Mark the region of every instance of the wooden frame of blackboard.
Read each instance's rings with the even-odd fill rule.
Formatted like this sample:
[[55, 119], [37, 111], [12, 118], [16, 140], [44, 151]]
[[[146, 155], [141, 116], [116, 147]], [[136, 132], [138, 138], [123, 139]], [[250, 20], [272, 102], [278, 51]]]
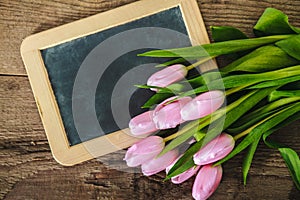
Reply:
[[[72, 165], [128, 147], [140, 139], [130, 136], [128, 129], [119, 131], [100, 137], [72, 146], [70, 146], [67, 138], [58, 106], [48, 76], [40, 51], [56, 45], [95, 33], [145, 17], [174, 7], [179, 6], [183, 16], [187, 31], [193, 45], [209, 43], [207, 34], [196, 0], [143, 0], [83, 19], [30, 36], [25, 39], [21, 46], [21, 53], [38, 108], [46, 133], [53, 156], [57, 161], [63, 165]], [[206, 67], [210, 68], [210, 62]]]

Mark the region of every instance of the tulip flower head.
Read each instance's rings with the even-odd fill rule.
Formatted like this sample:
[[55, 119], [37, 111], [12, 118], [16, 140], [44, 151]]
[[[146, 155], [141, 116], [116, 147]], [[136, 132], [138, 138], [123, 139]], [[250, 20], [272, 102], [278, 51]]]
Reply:
[[153, 111], [147, 111], [131, 119], [129, 123], [129, 127], [131, 132], [134, 136], [147, 136], [158, 130], [155, 125], [152, 118], [153, 118]]
[[[179, 184], [187, 180], [197, 173], [198, 169], [199, 171], [200, 166], [195, 166], [197, 167], [193, 167], [189, 169], [178, 175], [171, 178], [172, 183], [177, 184]], [[166, 174], [167, 172], [167, 175], [170, 170], [179, 159], [180, 157], [174, 161], [171, 165], [166, 168]]]
[[228, 134], [222, 133], [222, 134], [215, 138], [198, 151], [193, 157], [194, 163], [198, 165], [204, 165], [212, 163], [217, 161], [223, 158], [227, 155], [233, 150], [235, 143], [235, 141], [232, 136]]
[[178, 151], [176, 150], [172, 150], [157, 158], [155, 158], [146, 163], [142, 164], [141, 169], [142, 167], [142, 173], [146, 176], [150, 176], [166, 169], [172, 162], [178, 158]]
[[164, 101], [158, 105], [157, 106], [154, 110], [153, 115], [153, 120], [156, 125], [157, 128], [162, 130], [163, 129], [175, 128], [179, 124], [184, 122], [184, 121], [181, 116], [180, 112], [183, 107], [189, 102], [193, 99], [190, 97], [185, 97], [176, 99], [174, 102], [168, 103], [172, 100], [173, 100], [178, 97], [176, 96], [169, 98]]
[[135, 167], [145, 163], [151, 160], [157, 156], [162, 150], [164, 148], [165, 144], [162, 137], [157, 136], [150, 136], [146, 138], [139, 141], [130, 147], [127, 151], [124, 159], [129, 167]]
[[[176, 64], [165, 68], [151, 75], [147, 82], [147, 85], [151, 86], [166, 87], [171, 84], [183, 79], [187, 74], [188, 71], [187, 70], [185, 66], [180, 64]], [[156, 89], [151, 89], [154, 91], [156, 91]]]
[[219, 165], [215, 167], [211, 165], [204, 165], [200, 170], [195, 179], [192, 191], [192, 196], [197, 200], [205, 200], [210, 197], [217, 188], [220, 183], [222, 176], [222, 167]]
[[196, 97], [182, 108], [181, 113], [182, 119], [186, 121], [189, 120], [193, 120], [201, 118], [206, 116], [212, 113], [221, 107], [224, 102], [225, 98], [224, 92], [216, 90], [214, 91], [209, 91], [205, 93], [201, 94]]

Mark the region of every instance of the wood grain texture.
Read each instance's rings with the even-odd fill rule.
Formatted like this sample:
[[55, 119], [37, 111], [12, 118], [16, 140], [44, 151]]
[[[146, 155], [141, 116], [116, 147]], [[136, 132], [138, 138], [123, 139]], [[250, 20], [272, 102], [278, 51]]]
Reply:
[[[59, 0], [55, 1], [47, 0], [26, 0], [22, 1], [14, 0], [0, 0], [0, 36], [2, 44], [0, 47], [0, 74], [26, 74], [20, 57], [19, 48], [22, 41], [26, 36], [64, 24], [108, 10], [133, 2], [135, 0], [103, 0], [99, 1], [93, 0]], [[272, 7], [280, 9], [289, 15], [290, 20], [295, 26], [300, 26], [299, 13], [300, 1], [294, 0], [267, 0], [263, 1], [253, 0], [248, 1], [242, 0], [232, 1], [224, 0], [198, 0], [199, 5], [207, 28], [212, 25], [229, 25], [237, 27], [244, 31], [251, 36], [252, 31], [251, 28], [266, 7]]]
[[[30, 36], [23, 40], [20, 50], [21, 54], [31, 85], [32, 90], [38, 106], [41, 117], [48, 140], [53, 155], [58, 162], [66, 166], [70, 166], [100, 156], [122, 149], [127, 148], [139, 140], [139, 138], [133, 137], [129, 129], [116, 131], [102, 137], [98, 137], [70, 147], [66, 132], [68, 132], [68, 126], [64, 127], [62, 119], [64, 117], [62, 108], [60, 108], [62, 113], [59, 113], [59, 108], [54, 95], [55, 91], [51, 90], [56, 86], [51, 87], [48, 75], [53, 69], [46, 70], [43, 59], [40, 53], [40, 49], [46, 49], [53, 46], [100, 32], [110, 27], [117, 27], [120, 25], [176, 7], [180, 6], [181, 10], [189, 37], [193, 45], [209, 43], [209, 38], [196, 1], [184, 0], [150, 0], [146, 1], [141, 1], [128, 5], [124, 6], [86, 18], [36, 34]], [[206, 69], [214, 69], [216, 65], [212, 62], [207, 62], [201, 66], [201, 70]]]
[[28, 0], [24, 1], [12, 0], [14, 1], [6, 0], [0, 0], [0, 36], [2, 44], [0, 48], [0, 74], [26, 74], [25, 70], [23, 66], [19, 51], [20, 46], [23, 39], [31, 34], [39, 32], [55, 27], [102, 12], [133, 2], [133, 0], [96, 1], [64, 0], [57, 1], [45, 0], [40, 1], [38, 0]]
[[[0, 199], [7, 199], [143, 199], [192, 199], [191, 192], [192, 180], [180, 185], [175, 185], [168, 182], [162, 182], [163, 173], [147, 178], [138, 173], [124, 172], [113, 168], [125, 168], [124, 163], [120, 161], [124, 155], [123, 151], [117, 152], [104, 157], [100, 160], [95, 159], [72, 167], [64, 167], [56, 163], [52, 157], [49, 147], [19, 53], [19, 47], [23, 38], [34, 33], [54, 27], [132, 2], [134, 0], [108, 0], [104, 1], [88, 0], [75, 1], [55, 0], [26, 0], [20, 1], [0, 0], [0, 75], [0, 117]], [[255, 157], [249, 176], [247, 187], [242, 186], [241, 163], [243, 154], [236, 157], [224, 165], [224, 175], [221, 185], [211, 199], [300, 199], [300, 195], [293, 185], [287, 169], [278, 152], [261, 144]], [[240, 28], [251, 36], [251, 28], [265, 8], [271, 6], [282, 10], [289, 15], [291, 23], [300, 27], [300, 1], [295, 0], [291, 1], [269, 0], [262, 1], [226, 0], [202, 0], [198, 2], [207, 28], [211, 25], [232, 25]], [[273, 138], [291, 145], [298, 153], [300, 152], [299, 121], [277, 132]]]

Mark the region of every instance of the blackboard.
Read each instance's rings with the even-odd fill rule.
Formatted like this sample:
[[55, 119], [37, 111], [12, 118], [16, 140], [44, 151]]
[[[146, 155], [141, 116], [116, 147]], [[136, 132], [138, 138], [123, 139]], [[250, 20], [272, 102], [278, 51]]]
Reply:
[[[74, 83], [77, 73], [82, 63], [89, 53], [99, 44], [108, 38], [119, 33], [129, 30], [145, 27], [159, 27], [174, 30], [187, 35], [187, 31], [182, 16], [179, 6], [115, 27], [87, 36], [70, 41], [41, 51], [44, 62], [46, 67], [53, 91], [55, 95], [70, 145], [74, 145], [102, 135], [111, 133], [121, 129], [127, 128], [128, 123], [130, 119], [124, 119], [125, 124], [120, 127], [116, 123], [111, 110], [111, 99], [113, 90], [117, 82], [122, 76], [125, 73], [131, 69], [140, 65], [149, 63], [160, 63], [164, 61], [163, 59], [158, 59], [139, 57], [136, 55], [151, 49], [139, 49], [120, 56], [108, 66], [100, 78], [95, 96], [95, 108], [100, 126], [103, 130], [98, 130], [94, 127], [89, 126], [89, 123], [85, 121], [84, 129], [79, 136], [74, 123], [72, 109], [72, 95]], [[169, 39], [171, 40], [163, 40], [160, 38], [154, 38], [149, 35], [144, 35], [146, 41], [149, 37], [154, 44], [158, 44], [167, 48], [182, 47], [189, 46], [192, 44], [186, 38], [179, 40]], [[89, 102], [85, 94], [88, 91], [81, 89], [78, 93], [79, 97], [73, 98], [80, 98], [82, 105], [88, 107], [84, 102]], [[137, 88], [133, 85], [118, 95], [128, 96], [128, 93]], [[145, 74], [151, 75], [154, 70], [155, 64], [148, 66], [148, 70], [145, 69]], [[139, 100], [140, 98], [145, 99], [150, 96], [140, 93], [133, 101]], [[123, 40], [124, 45], [137, 45], [131, 43], [136, 41], [134, 41]], [[91, 61], [100, 67], [102, 63], [96, 63], [100, 60]], [[120, 100], [115, 102], [121, 105], [125, 103]], [[136, 115], [140, 113], [133, 112], [132, 115]], [[130, 111], [135, 108], [133, 106]], [[143, 112], [137, 110], [135, 112]], [[104, 56], [102, 59], [106, 59]], [[145, 82], [139, 84], [145, 84]]]
[[30, 36], [23, 41], [21, 48], [21, 53], [31, 84], [52, 152], [57, 161], [65, 165], [71, 165], [127, 147], [139, 139], [131, 136], [127, 128], [130, 118], [145, 111], [139, 108], [153, 93], [149, 91], [137, 89], [133, 84], [145, 84], [147, 79], [153, 72], [158, 70], [155, 65], [166, 61], [165, 59], [140, 57], [136, 55], [149, 50], [182, 47], [209, 42], [205, 28], [196, 1], [192, 0], [171, 0], [167, 1], [153, 0], [146, 0], [131, 4], [56, 28]]

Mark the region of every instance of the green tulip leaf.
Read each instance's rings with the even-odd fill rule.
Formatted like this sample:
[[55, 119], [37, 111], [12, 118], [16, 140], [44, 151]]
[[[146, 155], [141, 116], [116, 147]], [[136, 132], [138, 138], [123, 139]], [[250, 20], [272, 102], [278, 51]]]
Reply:
[[268, 97], [268, 99], [270, 102], [284, 97], [300, 97], [300, 90], [276, 90], [272, 92], [271, 92]]
[[205, 117], [199, 120], [196, 120], [185, 125], [182, 129], [177, 132], [178, 135], [179, 136], [174, 139], [162, 150], [158, 156], [158, 157], [163, 155], [168, 152], [174, 149], [180, 145], [185, 142], [189, 139], [197, 132], [197, 126], [204, 127], [209, 124], [210, 121], [208, 117]]
[[243, 97], [236, 101], [237, 102], [241, 99], [243, 99], [238, 105], [235, 105], [235, 103], [231, 104], [234, 105], [234, 108], [228, 112], [227, 112], [224, 125], [224, 130], [225, 130], [238, 120], [247, 112], [253, 107], [257, 104], [273, 91], [273, 90], [277, 88], [271, 87], [272, 88], [267, 88], [259, 90], [253, 91], [244, 96], [246, 97], [244, 100]]
[[[242, 132], [247, 129], [249, 128], [258, 122], [271, 115], [283, 108], [284, 108], [289, 105], [289, 104], [300, 100], [300, 97], [291, 97], [289, 98], [284, 98], [273, 102], [263, 106], [245, 115], [240, 118], [225, 131], [227, 131], [232, 134], [236, 134]], [[275, 91], [272, 91], [269, 95], [273, 93]]]
[[235, 75], [227, 76], [222, 79], [218, 79], [210, 82], [205, 85], [199, 87], [181, 94], [180, 97], [193, 95], [211, 90], [221, 90], [233, 88], [242, 86], [244, 87], [249, 86], [260, 83], [260, 82], [269, 81], [274, 81], [274, 80], [286, 78], [298, 75], [300, 75], [300, 72], [299, 65], [291, 67], [290, 67], [278, 70], [256, 74], [247, 74]]
[[[216, 42], [220, 42], [232, 40], [242, 39], [246, 39], [248, 38], [243, 32], [236, 28], [229, 26], [211, 26], [212, 37], [215, 43]], [[226, 58], [233, 60], [235, 60], [239, 58], [248, 53], [250, 52], [248, 51], [244, 51], [242, 52], [238, 52], [226, 55]]]
[[245, 89], [257, 89], [270, 87], [279, 86], [283, 86], [290, 83], [294, 83], [292, 85], [293, 88], [295, 86], [294, 82], [298, 82], [300, 80], [300, 76], [292, 76], [290, 77], [282, 78], [274, 80], [264, 81], [253, 85], [248, 87], [248, 88]]
[[294, 58], [300, 61], [300, 35], [298, 35], [293, 37], [292, 37], [275, 43], [275, 45], [279, 47], [289, 55]]
[[280, 11], [274, 8], [267, 8], [257, 22], [253, 29], [254, 32], [256, 36], [275, 35], [287, 34], [291, 34], [300, 33], [300, 29], [294, 27], [289, 24], [288, 20], [288, 16], [283, 13]]
[[187, 82], [193, 87], [197, 87], [201, 86], [205, 84], [205, 79], [204, 81], [203, 75], [202, 75], [195, 77], [185, 81]]
[[281, 128], [284, 127], [293, 122], [300, 119], [300, 112], [299, 112], [290, 116], [283, 121], [278, 124], [274, 127], [263, 134], [263, 140], [266, 145], [271, 148], [282, 148], [286, 147], [286, 146], [273, 141], [268, 141], [267, 138], [270, 135]]
[[[293, 149], [286, 147], [286, 146], [274, 141], [267, 140], [267, 137], [271, 134], [278, 129], [273, 129], [263, 134], [263, 139], [266, 145], [271, 148], [276, 148], [278, 149], [286, 164], [288, 168], [297, 189], [300, 190], [300, 167], [299, 169], [300, 164], [300, 160], [298, 155]], [[295, 115], [292, 120], [286, 120], [286, 122], [285, 123], [280, 125], [280, 127], [287, 124], [288, 123], [292, 123], [290, 122], [300, 118], [300, 114], [296, 115], [298, 116]]]
[[190, 47], [162, 50], [155, 50], [146, 52], [138, 55], [138, 56], [159, 57], [181, 57], [187, 59], [205, 58], [210, 57], [215, 57], [220, 55], [224, 55], [238, 52], [253, 49], [265, 45], [274, 43], [280, 40], [288, 38], [293, 35], [277, 35], [275, 36], [270, 36], [258, 38], [244, 39], [237, 40], [233, 40], [202, 45]]
[[254, 106], [267, 96], [270, 92], [274, 90], [274, 88], [269, 88], [265, 89], [256, 91], [253, 91], [241, 97], [226, 107], [226, 115], [222, 109], [218, 110], [218, 111], [221, 115], [222, 116], [215, 119], [209, 126], [207, 133], [204, 139], [203, 140], [203, 145], [207, 144], [209, 142], [217, 136], [223, 131], [225, 130], [233, 123], [237, 120]]
[[188, 160], [185, 160], [175, 164], [174, 166], [174, 170], [169, 172], [164, 180], [165, 181], [171, 179], [171, 178], [176, 176], [186, 171], [195, 166], [192, 156], [191, 158], [190, 156]]
[[142, 107], [143, 108], [150, 108], [155, 105], [160, 103], [164, 100], [170, 97], [174, 96], [174, 94], [172, 93], [158, 93], [154, 94], [152, 97], [151, 96], [148, 100]]
[[280, 148], [278, 149], [286, 164], [289, 170], [295, 184], [298, 190], [300, 190], [300, 160], [298, 155], [293, 149], [289, 148]]
[[206, 132], [208, 131], [204, 130], [205, 131], [199, 130], [201, 131], [197, 131], [194, 135], [194, 137], [197, 142], [203, 140], [203, 139], [206, 135]]
[[[237, 134], [242, 132], [246, 130], [254, 125], [265, 118], [279, 111], [281, 109], [275, 109], [277, 110], [273, 110], [266, 112], [262, 113], [258, 115], [254, 118], [254, 117], [241, 118], [241, 119], [237, 121], [237, 123], [232, 126], [234, 127], [231, 127], [228, 129], [227, 130], [228, 133], [233, 134]], [[242, 123], [243, 122], [245, 123]]]
[[221, 164], [230, 159], [239, 153], [246, 148], [255, 141], [262, 136], [262, 134], [266, 132], [274, 127], [283, 121], [290, 116], [300, 111], [300, 102], [296, 103], [291, 106], [280, 111], [265, 119], [249, 129], [249, 132], [247, 136], [240, 142], [238, 146], [235, 147], [233, 151], [224, 158], [216, 163], [215, 165], [217, 165]]
[[295, 121], [300, 119], [300, 112], [298, 112], [289, 117], [270, 130], [264, 133], [263, 136], [264, 143], [269, 147], [272, 148], [277, 148], [282, 156], [289, 170], [295, 184], [299, 191], [300, 189], [300, 171], [299, 167], [300, 165], [299, 157], [295, 151], [291, 149], [286, 146], [274, 141], [267, 140], [268, 136], [275, 132], [277, 130]]
[[192, 88], [193, 86], [193, 88], [202, 86], [210, 82], [218, 79], [222, 79], [223, 74], [218, 71], [211, 71], [204, 73], [196, 77], [187, 80], [183, 82], [185, 82], [189, 83]]
[[[205, 145], [215, 138], [221, 134], [224, 129], [224, 123], [226, 118], [226, 114], [224, 112], [224, 115], [216, 120], [210, 123], [210, 124], [207, 128], [206, 133], [202, 139], [203, 141], [203, 145]], [[199, 135], [200, 134], [196, 133], [197, 134], [193, 136], [198, 139]], [[201, 131], [200, 132], [201, 134]]]
[[221, 72], [225, 72], [228, 73], [237, 71], [252, 72], [263, 72], [270, 71], [283, 68], [286, 67], [295, 65], [300, 64], [300, 62], [292, 57], [291, 57], [284, 51], [282, 49], [272, 45], [268, 45], [259, 48], [246, 55], [235, 61], [225, 67], [220, 69]]
[[201, 141], [193, 144], [183, 155], [174, 165], [170, 170], [167, 175], [165, 180], [167, 180], [182, 173], [187, 170], [194, 166], [195, 166], [193, 159], [193, 155], [198, 152], [201, 148], [202, 147], [202, 143]]
[[246, 39], [248, 38], [243, 32], [238, 29], [231, 26], [211, 26], [212, 36], [214, 42], [220, 42], [232, 40], [241, 39]]
[[182, 63], [186, 61], [184, 58], [178, 58], [174, 59], [171, 59], [171, 60], [155, 66], [156, 67], [160, 68], [158, 67], [164, 67], [169, 66], [175, 64]]
[[260, 140], [260, 138], [259, 138], [253, 142], [250, 146], [248, 151], [243, 161], [243, 165], [242, 169], [243, 175], [243, 179], [244, 185], [246, 185], [248, 173], [249, 173], [249, 169], [250, 169], [253, 158], [258, 145]]

